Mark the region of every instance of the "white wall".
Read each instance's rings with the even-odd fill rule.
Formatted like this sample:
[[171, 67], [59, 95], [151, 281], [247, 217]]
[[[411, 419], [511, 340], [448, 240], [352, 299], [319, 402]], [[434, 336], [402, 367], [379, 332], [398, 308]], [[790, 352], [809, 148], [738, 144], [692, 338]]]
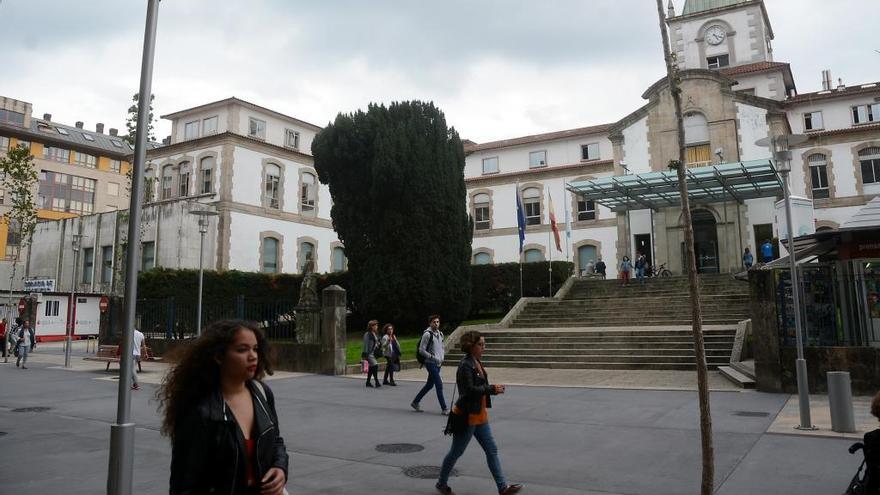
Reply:
[[785, 99], [785, 87], [782, 71], [769, 73], [762, 73], [754, 75], [740, 75], [734, 76], [738, 83], [731, 88], [735, 91], [745, 90], [750, 88], [755, 90], [754, 95], [756, 96], [770, 99], [781, 100]]
[[769, 148], [756, 145], [755, 142], [768, 136], [769, 134], [769, 126], [766, 119], [767, 111], [765, 109], [741, 103], [736, 103], [738, 123], [738, 131], [741, 150], [741, 154], [740, 159], [744, 161], [770, 158], [771, 154]]
[[298, 252], [298, 238], [303, 237], [312, 237], [317, 241], [316, 250], [316, 272], [331, 272], [331, 243], [338, 242], [338, 238], [332, 229], [262, 217], [248, 214], [233, 212], [230, 219], [231, 237], [229, 269], [248, 271], [260, 271], [260, 233], [268, 231], [276, 232], [282, 235], [282, 272], [287, 273], [299, 273]]
[[241, 106], [239, 120], [239, 134], [247, 136], [249, 131], [249, 121], [251, 117], [261, 120], [266, 121], [266, 129], [265, 142], [284, 147], [285, 129], [291, 129], [300, 133], [300, 145], [298, 149], [301, 153], [311, 154], [311, 145], [317, 132], [311, 129], [291, 121], [284, 119], [249, 108]]
[[[181, 152], [151, 159], [148, 164], [148, 171], [153, 170], [147, 177], [153, 178], [153, 197], [155, 201], [161, 197], [162, 177], [162, 169], [169, 164], [175, 165], [189, 160], [191, 173], [189, 188], [189, 195], [195, 195], [200, 192], [199, 167], [199, 161], [210, 153], [215, 153], [213, 180], [213, 189], [215, 193], [219, 192], [222, 173], [220, 165], [223, 159], [222, 146], [214, 146], [201, 149], [193, 153], [187, 152]], [[177, 176], [175, 176], [175, 181], [173, 185], [175, 198], [178, 191]], [[215, 200], [220, 197], [216, 195]]]
[[648, 137], [647, 116], [646, 116], [623, 130], [624, 142], [624, 159], [629, 170], [635, 174], [650, 172], [651, 170]]
[[206, 136], [203, 126], [203, 121], [208, 118], [217, 116], [217, 127], [216, 134], [222, 133], [228, 131], [228, 106], [224, 106], [219, 108], [215, 108], [201, 112], [197, 112], [183, 116], [174, 120], [176, 123], [176, 132], [172, 137], [172, 143], [176, 143], [185, 141], [185, 128], [187, 123], [199, 120], [199, 132], [196, 138]]
[[825, 130], [842, 129], [853, 127], [851, 106], [877, 103], [874, 100], [875, 94], [868, 94], [861, 97], [835, 99], [817, 100], [813, 102], [807, 101], [790, 106], [787, 112], [789, 123], [794, 133], [804, 133], [804, 126], [803, 115], [808, 112], [821, 111]]
[[778, 227], [775, 222], [775, 197], [744, 200], [745, 208], [745, 214], [747, 219], [746, 236], [746, 246], [750, 246], [753, 253], [757, 253], [758, 241], [763, 242], [763, 239], [756, 241], [753, 227], [754, 225], [769, 224], [774, 224], [773, 228], [774, 236], [778, 236]]
[[[682, 61], [684, 68], [705, 68], [706, 61], [700, 58], [699, 42], [695, 41], [698, 36], [701, 27], [711, 24], [719, 19], [725, 21], [736, 34], [732, 37], [728, 36], [722, 44], [717, 47], [712, 47], [707, 43], [703, 42], [706, 47], [706, 57], [716, 54], [729, 53], [731, 45], [735, 53], [731, 53], [731, 65], [737, 65], [762, 60], [761, 52], [752, 49], [752, 39], [759, 39], [763, 45], [765, 36], [763, 18], [760, 7], [753, 6], [746, 9], [740, 10], [727, 11], [716, 17], [701, 17], [687, 21], [674, 23], [675, 30], [680, 32], [683, 38], [683, 54], [679, 52], [678, 59]], [[761, 20], [755, 25], [750, 27], [750, 17]]]
[[268, 159], [281, 166], [283, 173], [284, 194], [283, 198], [282, 211], [294, 213], [301, 213], [300, 194], [300, 170], [314, 174], [317, 191], [316, 212], [317, 218], [330, 219], [331, 199], [329, 189], [318, 181], [314, 168], [309, 165], [275, 157], [271, 155], [238, 147], [236, 147], [234, 153], [232, 200], [236, 202], [261, 207], [263, 190], [263, 160]]
[[482, 176], [482, 162], [484, 158], [498, 157], [498, 173], [502, 174], [529, 171], [529, 152], [546, 150], [547, 167], [585, 163], [591, 162], [581, 160], [581, 146], [593, 143], [598, 143], [600, 148], [598, 160], [609, 160], [613, 158], [612, 146], [606, 134], [597, 134], [569, 139], [565, 139], [497, 149], [483, 150], [472, 153], [466, 157], [465, 171], [464, 173], [466, 178]]

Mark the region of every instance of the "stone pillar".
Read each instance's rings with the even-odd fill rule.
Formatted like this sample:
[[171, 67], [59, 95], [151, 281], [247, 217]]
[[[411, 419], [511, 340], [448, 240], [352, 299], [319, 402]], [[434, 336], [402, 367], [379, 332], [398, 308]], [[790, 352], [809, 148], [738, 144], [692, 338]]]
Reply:
[[321, 374], [345, 375], [346, 355], [346, 291], [338, 285], [332, 285], [325, 288], [322, 292], [322, 301], [320, 368]]

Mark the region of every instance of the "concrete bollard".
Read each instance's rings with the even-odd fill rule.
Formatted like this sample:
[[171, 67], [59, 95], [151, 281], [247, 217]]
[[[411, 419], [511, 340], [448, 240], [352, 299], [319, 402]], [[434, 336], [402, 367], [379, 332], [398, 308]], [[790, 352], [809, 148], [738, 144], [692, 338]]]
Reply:
[[855, 432], [855, 425], [852, 401], [851, 380], [849, 372], [827, 372], [828, 395], [832, 427], [832, 431], [843, 433], [851, 433]]

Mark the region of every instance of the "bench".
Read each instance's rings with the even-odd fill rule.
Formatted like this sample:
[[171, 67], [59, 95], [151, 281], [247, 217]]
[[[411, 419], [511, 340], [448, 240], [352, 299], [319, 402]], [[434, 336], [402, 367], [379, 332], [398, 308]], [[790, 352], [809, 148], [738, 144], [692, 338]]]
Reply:
[[[84, 360], [93, 361], [106, 362], [107, 364], [105, 371], [109, 371], [109, 367], [111, 363], [116, 363], [120, 362], [120, 353], [118, 345], [100, 345], [95, 356], [84, 357]], [[142, 346], [140, 360], [137, 361], [138, 371], [142, 373], [141, 361], [157, 361], [163, 358], [154, 356], [148, 346]]]

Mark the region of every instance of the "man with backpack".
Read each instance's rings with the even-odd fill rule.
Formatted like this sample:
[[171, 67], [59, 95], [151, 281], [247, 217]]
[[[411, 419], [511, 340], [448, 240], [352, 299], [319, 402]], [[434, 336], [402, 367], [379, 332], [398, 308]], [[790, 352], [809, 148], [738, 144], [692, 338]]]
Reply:
[[440, 324], [440, 317], [432, 314], [429, 318], [429, 326], [424, 332], [420, 340], [418, 348], [417, 359], [428, 370], [428, 377], [426, 383], [416, 396], [410, 405], [417, 412], [423, 412], [419, 402], [432, 388], [436, 388], [436, 393], [443, 415], [449, 415], [449, 410], [443, 392], [443, 385], [440, 372], [445, 355], [443, 343], [443, 333], [439, 330]]

